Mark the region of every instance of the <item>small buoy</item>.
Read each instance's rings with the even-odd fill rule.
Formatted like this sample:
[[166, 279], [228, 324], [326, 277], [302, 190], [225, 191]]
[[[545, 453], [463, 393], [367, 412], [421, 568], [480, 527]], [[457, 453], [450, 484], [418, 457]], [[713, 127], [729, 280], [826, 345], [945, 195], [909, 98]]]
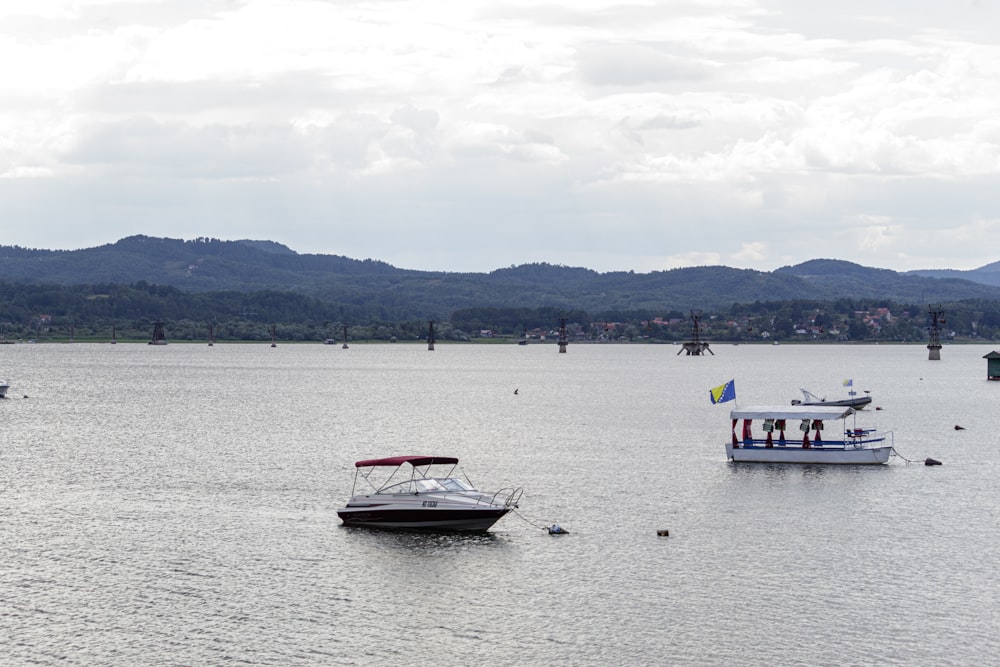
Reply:
[[955, 425], [954, 428], [954, 430], [965, 430], [965, 428], [959, 425]]
[[657, 530], [657, 535], [662, 537], [667, 536], [669, 536], [669, 530], [665, 529], [661, 529]]
[[930, 466], [941, 465], [943, 464], [939, 461], [932, 458], [927, 458], [924, 462], [926, 466]]
[[564, 534], [569, 534], [569, 531], [562, 528], [559, 524], [554, 524], [548, 528], [548, 533], [553, 535]]
[[519, 391], [516, 387], [513, 394], [518, 395]]
[[879, 411], [883, 409], [881, 406], [877, 406], [875, 409], [877, 410], [875, 411]]

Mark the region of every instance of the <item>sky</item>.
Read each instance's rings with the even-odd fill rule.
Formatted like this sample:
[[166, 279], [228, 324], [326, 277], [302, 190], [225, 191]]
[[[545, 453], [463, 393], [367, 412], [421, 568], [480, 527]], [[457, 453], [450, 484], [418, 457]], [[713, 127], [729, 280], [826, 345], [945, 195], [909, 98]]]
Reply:
[[1000, 259], [1000, 0], [840, 0], [836, 3], [783, 0], [33, 0], [0, 4], [0, 245], [53, 249], [93, 248], [129, 236], [273, 240], [300, 252], [377, 259], [408, 270], [478, 272], [535, 262], [639, 273], [710, 264], [767, 271], [821, 257], [899, 271], [939, 268], [972, 269]]

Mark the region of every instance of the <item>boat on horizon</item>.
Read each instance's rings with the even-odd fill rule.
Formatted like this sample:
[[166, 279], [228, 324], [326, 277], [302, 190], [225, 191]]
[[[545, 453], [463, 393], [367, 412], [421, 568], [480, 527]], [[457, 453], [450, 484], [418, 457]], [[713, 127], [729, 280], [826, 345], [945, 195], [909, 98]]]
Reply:
[[6, 381], [0, 380], [0, 399], [6, 398], [6, 394], [9, 389], [9, 385]]
[[[472, 484], [453, 475], [459, 460], [453, 457], [427, 456], [396, 456], [385, 458], [357, 461], [351, 499], [337, 512], [344, 525], [399, 530], [485, 532], [498, 520], [516, 508], [522, 493], [522, 488], [506, 488], [491, 494], [477, 490]], [[372, 479], [375, 472], [387, 468], [393, 468], [387, 478], [381, 481]], [[357, 493], [358, 482], [368, 485], [369, 490]], [[441, 466], [451, 466], [443, 476], [432, 473], [442, 470]], [[402, 469], [408, 476], [400, 481], [397, 475]]]
[[[732, 428], [731, 441], [726, 443], [727, 459], [736, 462], [830, 464], [885, 464], [894, 450], [892, 433], [887, 437], [873, 428], [858, 428], [855, 420], [849, 427], [846, 420], [857, 412], [849, 406], [833, 406], [828, 404], [820, 406], [756, 406], [733, 409], [730, 413]], [[752, 430], [754, 421], [761, 421], [762, 437], [755, 436]], [[839, 431], [823, 436], [828, 424], [838, 424]], [[738, 436], [737, 427], [742, 420], [742, 430]], [[790, 428], [793, 433], [785, 435]]]

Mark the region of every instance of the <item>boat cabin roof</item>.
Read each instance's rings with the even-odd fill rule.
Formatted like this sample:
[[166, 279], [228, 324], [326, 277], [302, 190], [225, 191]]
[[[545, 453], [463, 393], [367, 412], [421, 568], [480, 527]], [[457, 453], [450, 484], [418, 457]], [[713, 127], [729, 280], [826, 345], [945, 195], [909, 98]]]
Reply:
[[733, 409], [730, 414], [731, 419], [800, 419], [823, 420], [843, 419], [854, 412], [853, 408], [846, 406], [817, 406], [794, 405], [790, 406], [751, 406]]
[[415, 467], [420, 466], [438, 464], [457, 464], [459, 459], [451, 457], [419, 456], [412, 455], [410, 456], [400, 456], [377, 459], [364, 460], [355, 462], [355, 467], [390, 466], [398, 466], [409, 463]]

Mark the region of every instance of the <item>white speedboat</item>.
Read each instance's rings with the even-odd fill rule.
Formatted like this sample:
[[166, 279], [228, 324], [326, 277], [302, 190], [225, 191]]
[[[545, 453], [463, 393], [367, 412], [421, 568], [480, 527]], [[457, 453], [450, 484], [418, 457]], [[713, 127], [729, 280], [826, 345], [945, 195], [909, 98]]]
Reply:
[[[345, 525], [391, 529], [484, 532], [505, 515], [516, 508], [522, 492], [520, 488], [507, 488], [491, 494], [476, 490], [471, 484], [451, 475], [458, 463], [458, 458], [425, 456], [397, 456], [386, 458], [359, 461], [355, 463], [356, 471], [352, 496], [345, 507], [338, 509], [338, 515]], [[374, 472], [392, 467], [392, 471], [384, 481], [372, 480]], [[432, 475], [432, 470], [441, 470], [440, 466], [451, 466], [444, 476]], [[358, 494], [359, 481], [367, 484], [370, 490]], [[407, 479], [398, 479], [401, 470]]]
[[0, 380], [0, 399], [6, 398], [6, 394], [9, 388], [9, 384], [6, 381]]
[[[856, 413], [850, 406], [797, 406], [762, 406], [733, 409], [730, 414], [732, 429], [731, 441], [726, 443], [727, 458], [735, 462], [796, 463], [825, 464], [885, 464], [893, 452], [893, 434], [882, 435], [872, 428], [857, 428], [855, 422], [848, 426], [847, 419]], [[757, 436], [753, 432], [754, 421], [759, 421], [761, 430]], [[736, 433], [741, 421], [742, 432]]]
[[840, 399], [828, 400], [824, 397], [818, 397], [804, 387], [799, 387], [803, 395], [803, 400], [795, 399], [791, 401], [791, 405], [818, 406], [844, 406], [859, 409], [863, 408], [872, 402], [872, 398], [867, 395], [858, 397], [854, 391], [849, 391], [849, 397], [845, 399]]

